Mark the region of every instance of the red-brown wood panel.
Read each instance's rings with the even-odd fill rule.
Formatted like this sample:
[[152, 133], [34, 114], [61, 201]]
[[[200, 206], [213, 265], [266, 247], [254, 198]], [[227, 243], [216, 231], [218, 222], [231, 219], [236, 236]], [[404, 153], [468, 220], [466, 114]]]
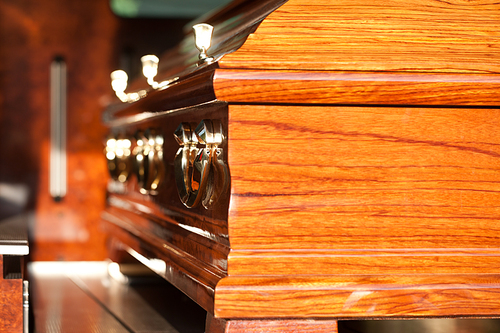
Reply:
[[[350, 274], [424, 271], [445, 273], [450, 271], [496, 273], [498, 268], [500, 230], [496, 222], [500, 217], [500, 194], [498, 190], [500, 158], [500, 142], [497, 136], [500, 110], [490, 109], [431, 108], [306, 107], [230, 105], [229, 110], [229, 163], [231, 170], [232, 191], [228, 225], [231, 248], [228, 265], [228, 274], [249, 274], [256, 269], [262, 274]], [[314, 267], [308, 266], [314, 257]]]
[[211, 314], [207, 314], [206, 331], [208, 333], [242, 333], [246, 332], [250, 333], [267, 332], [274, 332], [289, 333], [300, 332], [337, 333], [337, 320], [295, 320], [291, 319], [283, 320], [233, 320], [227, 321], [222, 319], [214, 318]]
[[495, 106], [500, 105], [500, 76], [492, 74], [487, 75], [402, 73], [315, 71], [244, 70], [218, 69], [214, 77], [214, 88], [217, 98], [232, 103], [254, 103], [265, 104], [278, 103], [301, 104], [332, 104], [381, 105], [448, 105]]
[[4, 279], [3, 265], [3, 255], [0, 255], [0, 332], [9, 333], [19, 333], [23, 332], [23, 279]]
[[461, 275], [435, 275], [350, 276], [348, 275], [307, 277], [298, 275], [285, 277], [227, 277], [218, 284], [215, 295], [215, 316], [223, 318], [252, 318], [256, 319], [273, 318], [382, 318], [465, 317], [499, 317], [500, 276], [494, 274], [488, 275], [471, 274]]

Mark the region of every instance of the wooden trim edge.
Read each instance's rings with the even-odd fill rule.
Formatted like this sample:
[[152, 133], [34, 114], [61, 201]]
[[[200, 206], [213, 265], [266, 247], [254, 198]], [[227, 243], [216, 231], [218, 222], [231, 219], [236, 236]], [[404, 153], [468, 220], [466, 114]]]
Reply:
[[330, 318], [334, 319], [345, 318], [410, 318], [459, 316], [464, 317], [481, 316], [500, 317], [500, 275], [476, 274], [455, 275], [444, 274], [440, 275], [349, 276], [281, 277], [258, 277], [230, 276], [221, 280], [215, 289], [215, 316], [226, 319], [237, 318]]

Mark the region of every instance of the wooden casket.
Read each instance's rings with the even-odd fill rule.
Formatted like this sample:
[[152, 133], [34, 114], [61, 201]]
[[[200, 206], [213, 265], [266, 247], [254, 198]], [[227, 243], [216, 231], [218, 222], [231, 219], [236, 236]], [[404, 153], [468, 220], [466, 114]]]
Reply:
[[196, 43], [192, 32], [187, 32], [184, 42], [160, 58], [158, 74], [135, 82], [125, 91], [119, 87], [117, 94], [123, 101], [109, 107], [102, 117], [111, 130], [106, 151], [112, 176], [108, 188], [108, 206], [102, 217], [115, 248], [122, 247], [172, 283], [208, 311], [207, 331], [334, 331], [339, 318], [499, 317], [500, 308], [500, 103], [500, 4], [492, 0], [373, 0], [308, 1], [300, 0], [271, 0], [263, 1], [238, 1], [198, 21], [214, 27], [210, 48]]

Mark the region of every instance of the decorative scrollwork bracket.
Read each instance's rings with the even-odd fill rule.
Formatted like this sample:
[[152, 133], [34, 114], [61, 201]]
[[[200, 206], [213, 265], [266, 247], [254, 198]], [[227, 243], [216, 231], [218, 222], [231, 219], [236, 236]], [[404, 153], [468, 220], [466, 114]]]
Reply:
[[174, 160], [175, 180], [180, 198], [184, 205], [190, 208], [197, 206], [200, 202], [207, 209], [214, 205], [226, 190], [229, 183], [229, 178], [228, 169], [223, 159], [223, 151], [221, 146], [224, 142], [224, 136], [221, 122], [217, 120], [208, 120], [204, 119], [196, 126], [192, 123], [181, 123], [174, 133], [175, 138], [181, 147], [177, 152]]

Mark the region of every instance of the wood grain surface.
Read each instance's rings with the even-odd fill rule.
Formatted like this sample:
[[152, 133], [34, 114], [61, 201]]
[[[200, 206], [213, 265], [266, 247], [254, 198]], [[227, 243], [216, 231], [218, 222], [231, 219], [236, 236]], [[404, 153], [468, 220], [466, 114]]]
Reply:
[[3, 255], [0, 255], [0, 331], [7, 333], [23, 333], [23, 278], [13, 279], [4, 279], [4, 275], [3, 268], [4, 264]]
[[[246, 250], [231, 250], [228, 274], [241, 276], [254, 275], [256, 271], [261, 275], [280, 275], [289, 276], [299, 273], [303, 275], [346, 274], [354, 274], [363, 275], [369, 273], [375, 275], [406, 274], [418, 274], [425, 272], [439, 274], [470, 274], [487, 273], [492, 274], [497, 272], [497, 268], [500, 264], [500, 250], [479, 248], [471, 249], [456, 248], [445, 249], [435, 248], [416, 249], [410, 248], [392, 249], [383, 247], [371, 250], [364, 249], [365, 244], [361, 242], [352, 246], [357, 248], [347, 250], [325, 249], [298, 249]], [[451, 237], [443, 232], [442, 238]], [[419, 233], [424, 233], [426, 229], [422, 229]], [[291, 241], [290, 247], [295, 246]], [[332, 239], [332, 246], [336, 242]], [[409, 242], [408, 246], [415, 245]]]
[[301, 104], [359, 104], [367, 105], [371, 104], [386, 105], [446, 105], [495, 106], [500, 105], [500, 77], [496, 75], [438, 74], [402, 73], [380, 73], [308, 71], [248, 70], [237, 70], [217, 69], [214, 78], [214, 88], [217, 99], [232, 103], [254, 103], [263, 104], [278, 103]]
[[231, 249], [228, 266], [229, 274], [248, 274], [257, 267], [260, 272], [278, 272], [286, 274], [342, 274], [379, 273], [440, 272], [472, 272], [495, 273], [499, 252], [499, 227], [495, 222], [500, 216], [498, 184], [500, 179], [498, 172], [500, 152], [497, 138], [499, 110], [492, 109], [430, 108], [258, 106], [229, 105], [229, 162], [232, 179], [231, 201], [228, 224]]
[[500, 43], [500, 4], [494, 0], [463, 1], [415, 0], [378, 0], [368, 3], [358, 0], [322, 1], [290, 0], [266, 18], [254, 34], [250, 35], [246, 42], [239, 50], [224, 57], [220, 63], [223, 68], [329, 70], [376, 71], [415, 71], [438, 72], [500, 73], [500, 63], [498, 55]]
[[[214, 97], [228, 104], [226, 153], [231, 175], [230, 199], [212, 212], [190, 211], [180, 206], [170, 174], [161, 194], [147, 198], [156, 209], [142, 208], [130, 199], [138, 194], [133, 179], [122, 193], [111, 194], [109, 213], [116, 213], [117, 220], [110, 224], [113, 236], [137, 252], [166, 261], [165, 276], [208, 310], [207, 332], [280, 331], [335, 331], [338, 318], [410, 318], [456, 316], [499, 316], [500, 227], [496, 222], [500, 217], [500, 184], [499, 94], [499, 4], [491, 0], [464, 1], [398, 0], [367, 2], [352, 0], [306, 2], [302, 0], [290, 0], [266, 18], [238, 51], [225, 55], [219, 62], [212, 82], [193, 81], [187, 87], [214, 89]], [[200, 121], [195, 108], [152, 110], [170, 122], [156, 121], [151, 114], [139, 121], [125, 117], [142, 109], [131, 106], [123, 119], [108, 123], [116, 130], [128, 133], [154, 125], [163, 133], [172, 133], [171, 127], [183, 121]], [[227, 252], [210, 249], [194, 235], [185, 234], [163, 222], [174, 225], [187, 216], [187, 228], [204, 227], [214, 222], [221, 231], [227, 231]], [[215, 38], [214, 51], [229, 50], [237, 41], [222, 37], [235, 31], [228, 28]], [[174, 72], [185, 55], [163, 68], [163, 75]], [[205, 276], [207, 263], [222, 269], [224, 274]], [[184, 103], [191, 98], [184, 93], [183, 97], [167, 96], [172, 101]], [[167, 156], [172, 156], [178, 145], [166, 143]], [[239, 42], [246, 37], [247, 29], [233, 37]], [[222, 254], [227, 254], [227, 263], [216, 265]], [[160, 99], [169, 94], [169, 89], [155, 93]], [[153, 224], [163, 225], [162, 233], [153, 228]], [[182, 81], [172, 92], [183, 90]], [[130, 207], [117, 203], [127, 201]]]
[[227, 277], [217, 285], [215, 301], [215, 316], [223, 318], [275, 318], [298, 317], [319, 318], [323, 317], [350, 318], [376, 318], [383, 317], [404, 318], [439, 317], [497, 317], [499, 313], [500, 275], [435, 275], [397, 275], [376, 277], [372, 276], [329, 276], [308, 278], [299, 276], [279, 277]]
[[241, 333], [248, 332], [252, 333], [265, 332], [281, 332], [285, 333], [302, 332], [320, 332], [337, 333], [337, 321], [333, 320], [249, 320], [225, 320], [218, 318], [214, 318], [211, 314], [207, 314], [207, 318], [206, 333]]

